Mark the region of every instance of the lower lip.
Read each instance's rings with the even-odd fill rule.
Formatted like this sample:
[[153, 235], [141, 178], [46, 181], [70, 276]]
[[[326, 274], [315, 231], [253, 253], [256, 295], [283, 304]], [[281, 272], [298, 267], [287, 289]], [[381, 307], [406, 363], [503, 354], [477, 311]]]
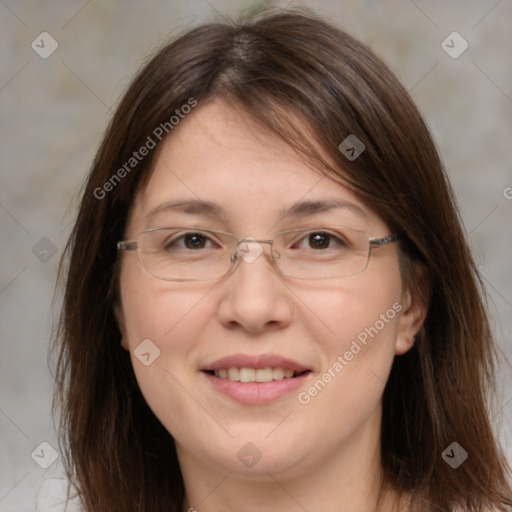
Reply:
[[246, 404], [262, 404], [270, 402], [290, 393], [300, 387], [304, 382], [313, 372], [308, 372], [297, 377], [278, 380], [262, 383], [255, 382], [245, 383], [234, 381], [217, 377], [206, 372], [202, 372], [217, 390], [233, 399]]

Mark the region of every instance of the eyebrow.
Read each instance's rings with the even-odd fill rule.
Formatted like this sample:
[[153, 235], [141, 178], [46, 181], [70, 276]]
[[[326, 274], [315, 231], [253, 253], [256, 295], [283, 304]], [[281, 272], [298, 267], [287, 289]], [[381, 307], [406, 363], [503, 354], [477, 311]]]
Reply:
[[[330, 199], [328, 200], [304, 201], [293, 204], [289, 209], [283, 208], [278, 213], [279, 219], [304, 217], [336, 209], [346, 209], [354, 213], [364, 219], [369, 221], [369, 215], [363, 208], [351, 202], [339, 199]], [[150, 220], [158, 214], [169, 211], [175, 211], [192, 215], [202, 215], [213, 218], [215, 217], [224, 222], [228, 222], [227, 213], [220, 205], [212, 202], [200, 200], [180, 200], [165, 202], [155, 207], [147, 214], [146, 219]]]

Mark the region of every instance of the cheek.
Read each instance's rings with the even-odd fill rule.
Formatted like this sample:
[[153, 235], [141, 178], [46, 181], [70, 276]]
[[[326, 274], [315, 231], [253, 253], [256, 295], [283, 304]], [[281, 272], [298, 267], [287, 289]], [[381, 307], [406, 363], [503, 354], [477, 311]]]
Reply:
[[[184, 420], [176, 421], [177, 418], [194, 416], [201, 417], [201, 411], [186, 391], [192, 389], [190, 382], [192, 375], [190, 369], [197, 358], [197, 342], [212, 311], [206, 312], [207, 300], [202, 300], [209, 290], [203, 285], [201, 289], [181, 286], [179, 290], [168, 283], [153, 280], [140, 284], [141, 279], [131, 281], [128, 277], [122, 283], [121, 289], [126, 341], [129, 347], [133, 367], [141, 391], [150, 408], [174, 436], [183, 428]], [[186, 437], [188, 433], [184, 432], [180, 435]]]
[[398, 273], [390, 272], [387, 277], [382, 275], [377, 279], [369, 274], [363, 279], [346, 279], [343, 289], [320, 290], [315, 294], [310, 294], [307, 303], [311, 322], [308, 328], [322, 346], [323, 358], [320, 374], [298, 397], [298, 402], [307, 409], [316, 408], [332, 420], [334, 425], [350, 427], [359, 423], [374, 411], [381, 398], [393, 360], [401, 308], [401, 283]]
[[382, 273], [378, 275], [369, 272], [346, 278], [342, 281], [327, 283], [319, 287], [298, 290], [302, 310], [297, 314], [304, 319], [308, 318], [309, 330], [314, 334], [318, 334], [317, 341], [324, 345], [325, 351], [330, 354], [348, 350], [352, 341], [358, 339], [363, 343], [375, 339], [394, 340], [401, 306], [401, 281], [398, 269], [388, 269], [387, 275]]
[[[123, 311], [131, 349], [137, 339], [149, 338], [157, 340], [165, 346], [169, 344], [178, 345], [185, 342], [183, 338], [183, 325], [187, 325], [187, 332], [194, 329], [195, 324], [199, 330], [201, 322], [207, 320], [204, 309], [204, 304], [200, 303], [204, 295], [188, 288], [183, 288], [176, 290], [164, 283], [163, 288], [159, 284], [139, 289], [127, 286], [124, 290], [123, 301]], [[190, 318], [194, 318], [194, 322], [190, 322]]]

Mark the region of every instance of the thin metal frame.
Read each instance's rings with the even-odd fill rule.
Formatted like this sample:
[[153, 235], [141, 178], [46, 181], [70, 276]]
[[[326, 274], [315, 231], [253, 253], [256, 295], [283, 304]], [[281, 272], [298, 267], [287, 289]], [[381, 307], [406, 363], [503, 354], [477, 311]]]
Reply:
[[[343, 226], [336, 226], [312, 228], [299, 228], [278, 233], [272, 240], [258, 240], [247, 237], [240, 239], [232, 233], [193, 226], [169, 226], [167, 227], [151, 228], [139, 233], [136, 240], [124, 240], [117, 242], [117, 247], [118, 251], [136, 251], [140, 267], [145, 272], [153, 278], [168, 281], [203, 281], [222, 278], [232, 272], [237, 261], [243, 259], [239, 256], [238, 251], [242, 243], [265, 243], [270, 244], [270, 260], [281, 275], [295, 279], [309, 280], [330, 279], [352, 276], [362, 272], [367, 268], [370, 258], [372, 248], [378, 248], [393, 242], [399, 241], [402, 237], [397, 233], [393, 233], [380, 238], [376, 237], [368, 237], [369, 249], [366, 264], [362, 270], [353, 273], [340, 276], [310, 277], [299, 277], [286, 274], [281, 270], [275, 260], [279, 258], [279, 254], [274, 254], [273, 247], [273, 243], [276, 238], [284, 234], [305, 231], [329, 231], [333, 228], [341, 228], [353, 231], [357, 231], [366, 235], [367, 234], [363, 231]], [[208, 278], [165, 278], [159, 277], [149, 272], [142, 263], [140, 258], [138, 238], [145, 233], [169, 229], [179, 229], [187, 231], [194, 230], [216, 234], [223, 234], [235, 239], [237, 244], [233, 253], [230, 257], [231, 265], [229, 269], [222, 275]]]

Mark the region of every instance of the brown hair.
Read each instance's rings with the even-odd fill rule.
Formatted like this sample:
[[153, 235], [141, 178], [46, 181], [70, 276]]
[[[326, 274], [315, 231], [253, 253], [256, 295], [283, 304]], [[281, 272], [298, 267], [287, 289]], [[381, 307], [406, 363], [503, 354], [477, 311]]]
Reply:
[[[387, 486], [412, 497], [411, 507], [426, 510], [503, 511], [511, 504], [510, 470], [501, 452], [490, 422], [490, 399], [495, 392], [496, 351], [485, 308], [483, 285], [465, 239], [454, 198], [430, 133], [413, 102], [391, 71], [362, 43], [309, 12], [283, 11], [236, 21], [200, 25], [162, 48], [143, 68], [127, 90], [110, 123], [86, 181], [78, 216], [61, 264], [67, 266], [64, 305], [54, 347], [57, 353], [55, 409], [62, 407], [60, 434], [69, 478], [76, 483], [85, 511], [181, 511], [184, 488], [172, 437], [149, 409], [138, 387], [128, 354], [120, 345], [121, 336], [112, 311], [118, 297], [117, 241], [123, 238], [126, 221], [137, 192], [150, 175], [156, 151], [151, 152], [98, 199], [98, 192], [112, 177], [175, 111], [194, 98], [200, 106], [213, 99], [226, 99], [285, 140], [322, 171], [344, 180], [394, 229], [406, 235], [400, 245], [403, 279], [428, 305], [428, 314], [413, 349], [395, 359], [383, 396], [382, 462]], [[442, 451], [456, 440], [470, 455], [455, 471], [441, 458]], [[367, 147], [361, 156], [350, 162], [337, 147], [349, 134], [355, 134]], [[292, 116], [305, 118], [312, 136], [298, 130]], [[418, 268], [422, 266], [429, 286], [423, 285]]]

